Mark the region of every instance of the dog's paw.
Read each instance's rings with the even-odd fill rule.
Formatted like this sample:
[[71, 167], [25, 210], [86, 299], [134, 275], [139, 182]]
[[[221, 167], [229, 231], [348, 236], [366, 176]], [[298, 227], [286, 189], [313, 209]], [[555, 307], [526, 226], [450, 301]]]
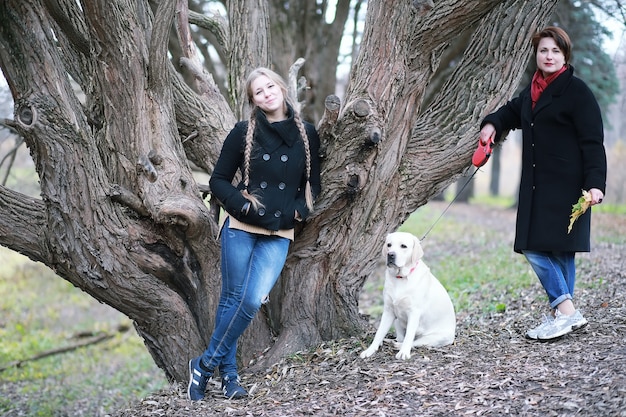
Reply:
[[410, 358], [411, 356], [410, 349], [408, 350], [401, 350], [395, 355], [396, 359], [405, 360], [411, 359]]
[[378, 349], [369, 348], [365, 350], [360, 354], [360, 357], [364, 359], [365, 358], [371, 357], [376, 351]]

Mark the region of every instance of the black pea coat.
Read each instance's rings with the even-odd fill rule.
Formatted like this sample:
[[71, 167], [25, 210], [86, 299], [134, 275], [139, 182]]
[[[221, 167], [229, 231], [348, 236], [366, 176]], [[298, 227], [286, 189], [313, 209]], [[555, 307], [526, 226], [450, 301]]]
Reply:
[[572, 206], [580, 197], [583, 189], [597, 188], [605, 192], [607, 168], [603, 137], [603, 126], [600, 109], [594, 96], [586, 84], [574, 75], [574, 69], [570, 66], [567, 70], [555, 79], [542, 93], [533, 110], [531, 106], [530, 86], [524, 89], [518, 96], [484, 119], [481, 126], [488, 122], [495, 126], [497, 140], [501, 139], [502, 131], [522, 128], [523, 143], [522, 154], [522, 167], [514, 247], [515, 252], [526, 250], [558, 252], [589, 252], [590, 246], [591, 209], [576, 221], [571, 232], [567, 233]]
[[[263, 207], [256, 210], [251, 206], [247, 213], [242, 210], [248, 201], [240, 192], [244, 187], [243, 180], [235, 186], [232, 182], [238, 170], [243, 174], [245, 139], [248, 121], [237, 122], [226, 138], [209, 183], [212, 195], [218, 199], [229, 214], [242, 222], [274, 231], [293, 228], [296, 222], [295, 215], [296, 210], [303, 221], [309, 214], [305, 198], [306, 170], [305, 148], [293, 116], [293, 110], [289, 107], [288, 119], [270, 124], [262, 111], [257, 112], [254, 142], [251, 156], [248, 192], [259, 197]], [[304, 122], [310, 146], [311, 162], [311, 171], [309, 180], [314, 198], [321, 192], [319, 153], [320, 141], [317, 132], [312, 124]]]

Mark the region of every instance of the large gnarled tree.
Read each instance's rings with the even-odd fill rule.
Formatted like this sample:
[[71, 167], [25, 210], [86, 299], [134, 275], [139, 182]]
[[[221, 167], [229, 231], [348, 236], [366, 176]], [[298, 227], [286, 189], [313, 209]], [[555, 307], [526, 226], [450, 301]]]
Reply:
[[[241, 79], [251, 67], [271, 63], [268, 38], [272, 24], [267, 1], [228, 1], [228, 26], [216, 26], [215, 33], [227, 57], [231, 96], [226, 98], [208, 71], [202, 69], [189, 31], [187, 1], [105, 0], [5, 0], [0, 3], [0, 63], [15, 102], [14, 119], [7, 121], [25, 140], [35, 163], [41, 186], [41, 198], [34, 199], [8, 188], [0, 187], [0, 243], [50, 267], [64, 279], [131, 318], [154, 359], [170, 379], [186, 380], [186, 361], [207, 347], [219, 290], [219, 249], [216, 220], [191, 169], [192, 164], [210, 174], [224, 138], [242, 110]], [[367, 324], [358, 311], [358, 294], [369, 273], [374, 269], [383, 235], [399, 226], [406, 217], [468, 169], [480, 118], [510, 96], [523, 72], [530, 51], [529, 36], [549, 17], [556, 1], [532, 0], [436, 1], [431, 9], [427, 1], [369, 1], [360, 52], [352, 67], [345, 98], [329, 97], [318, 128], [323, 142], [323, 192], [317, 201], [315, 214], [298, 233], [280, 281], [269, 303], [245, 334], [240, 353], [245, 361], [271, 347], [256, 364], [271, 364], [282, 355], [328, 340], [361, 333]], [[435, 92], [427, 90], [450, 49], [463, 44], [462, 61]], [[197, 84], [185, 83], [167, 54], [175, 27], [178, 55]], [[200, 21], [202, 17], [192, 12], [189, 20]]]

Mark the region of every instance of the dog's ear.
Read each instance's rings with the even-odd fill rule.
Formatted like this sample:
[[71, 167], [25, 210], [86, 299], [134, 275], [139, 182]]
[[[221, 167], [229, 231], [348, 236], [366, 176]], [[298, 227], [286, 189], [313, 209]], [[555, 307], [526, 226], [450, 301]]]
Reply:
[[413, 246], [412, 257], [411, 257], [413, 265], [417, 264], [418, 261], [423, 257], [424, 253], [419, 240], [416, 236], [413, 236], [413, 241], [414, 239]]

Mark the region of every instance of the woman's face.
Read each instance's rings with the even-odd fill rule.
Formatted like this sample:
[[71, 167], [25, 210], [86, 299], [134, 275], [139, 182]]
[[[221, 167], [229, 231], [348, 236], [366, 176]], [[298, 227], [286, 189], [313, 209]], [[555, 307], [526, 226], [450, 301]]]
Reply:
[[253, 80], [250, 85], [253, 103], [266, 113], [268, 115], [284, 113], [284, 96], [280, 86], [264, 75], [261, 75]]
[[545, 37], [540, 40], [537, 48], [536, 61], [537, 67], [543, 74], [546, 77], [560, 70], [565, 64], [565, 60], [564, 55], [560, 48], [557, 45], [554, 39], [550, 37]]

